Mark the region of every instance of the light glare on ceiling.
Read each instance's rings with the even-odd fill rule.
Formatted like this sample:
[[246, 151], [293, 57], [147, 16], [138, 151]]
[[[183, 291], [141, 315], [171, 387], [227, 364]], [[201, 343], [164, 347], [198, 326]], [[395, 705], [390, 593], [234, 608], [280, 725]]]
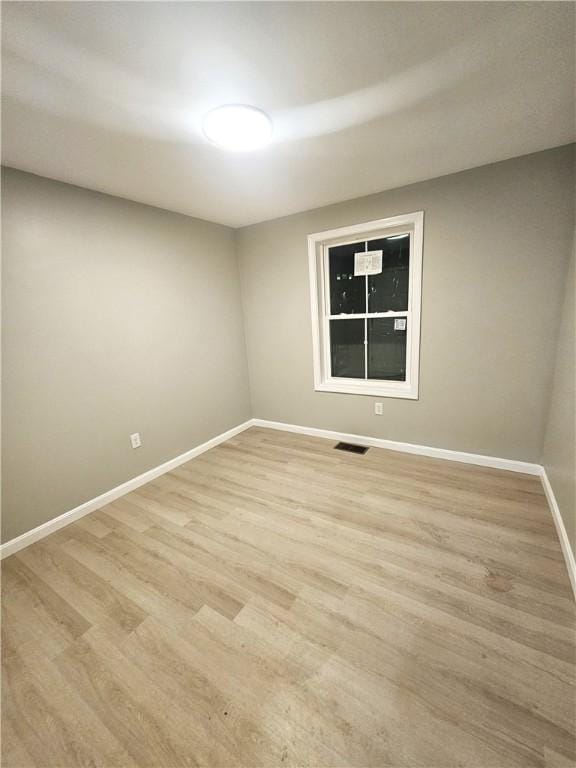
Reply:
[[217, 108], [207, 113], [203, 121], [203, 131], [206, 137], [210, 142], [223, 149], [238, 152], [250, 151], [265, 147], [272, 139], [272, 124], [270, 118], [262, 111], [254, 107], [246, 105], [226, 105]]

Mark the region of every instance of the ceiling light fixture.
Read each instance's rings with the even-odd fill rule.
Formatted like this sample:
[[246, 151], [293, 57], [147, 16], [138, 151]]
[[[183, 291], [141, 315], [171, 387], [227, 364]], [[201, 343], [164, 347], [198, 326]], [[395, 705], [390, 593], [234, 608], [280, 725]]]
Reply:
[[220, 148], [231, 151], [239, 152], [256, 150], [265, 146], [272, 140], [272, 123], [269, 117], [261, 110], [251, 106], [237, 104], [239, 105], [225, 105], [214, 109], [207, 113], [203, 121], [203, 133], [209, 141]]

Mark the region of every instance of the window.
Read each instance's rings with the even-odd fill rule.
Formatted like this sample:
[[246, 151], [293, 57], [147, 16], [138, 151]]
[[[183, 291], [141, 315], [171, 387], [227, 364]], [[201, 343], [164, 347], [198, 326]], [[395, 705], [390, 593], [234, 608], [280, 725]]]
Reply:
[[423, 211], [313, 234], [308, 236], [313, 336], [315, 389], [322, 391], [418, 399], [418, 381], [423, 225]]

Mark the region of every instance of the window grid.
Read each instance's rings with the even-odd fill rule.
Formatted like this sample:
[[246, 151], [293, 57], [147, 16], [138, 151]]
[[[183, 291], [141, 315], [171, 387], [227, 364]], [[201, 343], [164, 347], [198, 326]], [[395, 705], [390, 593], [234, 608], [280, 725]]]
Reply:
[[[339, 381], [348, 381], [347, 377], [335, 376], [332, 370], [331, 341], [330, 321], [335, 320], [347, 321], [364, 319], [364, 381], [378, 381], [393, 382], [397, 379], [370, 379], [369, 374], [368, 343], [368, 320], [383, 318], [406, 318], [406, 329], [407, 333], [406, 348], [406, 363], [405, 367], [407, 376], [409, 352], [410, 292], [408, 292], [408, 305], [406, 310], [391, 310], [384, 312], [369, 312], [369, 276], [364, 274], [365, 313], [348, 313], [332, 314], [331, 310], [330, 259], [330, 250], [338, 247], [340, 243], [332, 243], [323, 248], [323, 286], [325, 314], [325, 320], [324, 324], [326, 344], [326, 354], [325, 363], [331, 379], [335, 379]], [[386, 239], [385, 234], [380, 238], [369, 238], [344, 243], [348, 245], [363, 245], [363, 252], [368, 251], [368, 243], [372, 239]], [[410, 232], [402, 233], [410, 237], [409, 247], [410, 259], [412, 254], [412, 236]], [[358, 378], [353, 378], [352, 381], [357, 382]]]
[[[421, 285], [424, 212], [420, 211], [379, 220], [316, 233], [308, 236], [308, 244], [311, 297], [314, 386], [316, 391], [418, 399]], [[351, 276], [353, 268], [346, 257], [360, 250], [380, 250], [382, 245], [373, 241], [402, 237], [410, 236], [409, 256], [405, 270], [396, 273], [391, 296], [389, 282], [382, 276], [364, 276], [364, 289], [358, 293], [358, 278]], [[351, 281], [348, 295], [337, 293], [335, 281], [337, 273], [335, 267], [331, 288], [328, 252], [329, 248], [340, 248], [336, 263], [342, 277]], [[349, 320], [363, 321], [365, 355], [360, 353], [361, 337], [357, 330], [338, 334], [338, 342], [331, 347], [330, 333]], [[394, 329], [391, 321], [398, 317], [406, 319], [406, 329]], [[394, 264], [394, 253], [383, 243], [385, 256]], [[332, 376], [332, 356], [343, 376]], [[381, 347], [382, 356], [371, 347], [372, 342]], [[370, 307], [387, 309], [381, 312], [369, 312]], [[370, 378], [371, 372], [384, 378]], [[395, 330], [403, 335], [395, 339]], [[356, 245], [355, 249], [341, 247]], [[377, 323], [381, 318], [390, 321]], [[359, 299], [361, 294], [366, 307]], [[365, 312], [353, 312], [363, 308]]]

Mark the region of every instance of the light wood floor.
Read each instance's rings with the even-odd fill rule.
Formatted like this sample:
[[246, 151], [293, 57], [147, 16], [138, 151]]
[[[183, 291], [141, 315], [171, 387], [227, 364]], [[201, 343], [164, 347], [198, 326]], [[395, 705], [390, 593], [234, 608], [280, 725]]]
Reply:
[[330, 441], [253, 428], [217, 448], [7, 559], [3, 565], [3, 767], [65, 768], [75, 766], [225, 767], [327, 766], [452, 768], [458, 766], [489, 768], [575, 765], [575, 607], [556, 534], [538, 478], [374, 449], [364, 456], [335, 452]]

